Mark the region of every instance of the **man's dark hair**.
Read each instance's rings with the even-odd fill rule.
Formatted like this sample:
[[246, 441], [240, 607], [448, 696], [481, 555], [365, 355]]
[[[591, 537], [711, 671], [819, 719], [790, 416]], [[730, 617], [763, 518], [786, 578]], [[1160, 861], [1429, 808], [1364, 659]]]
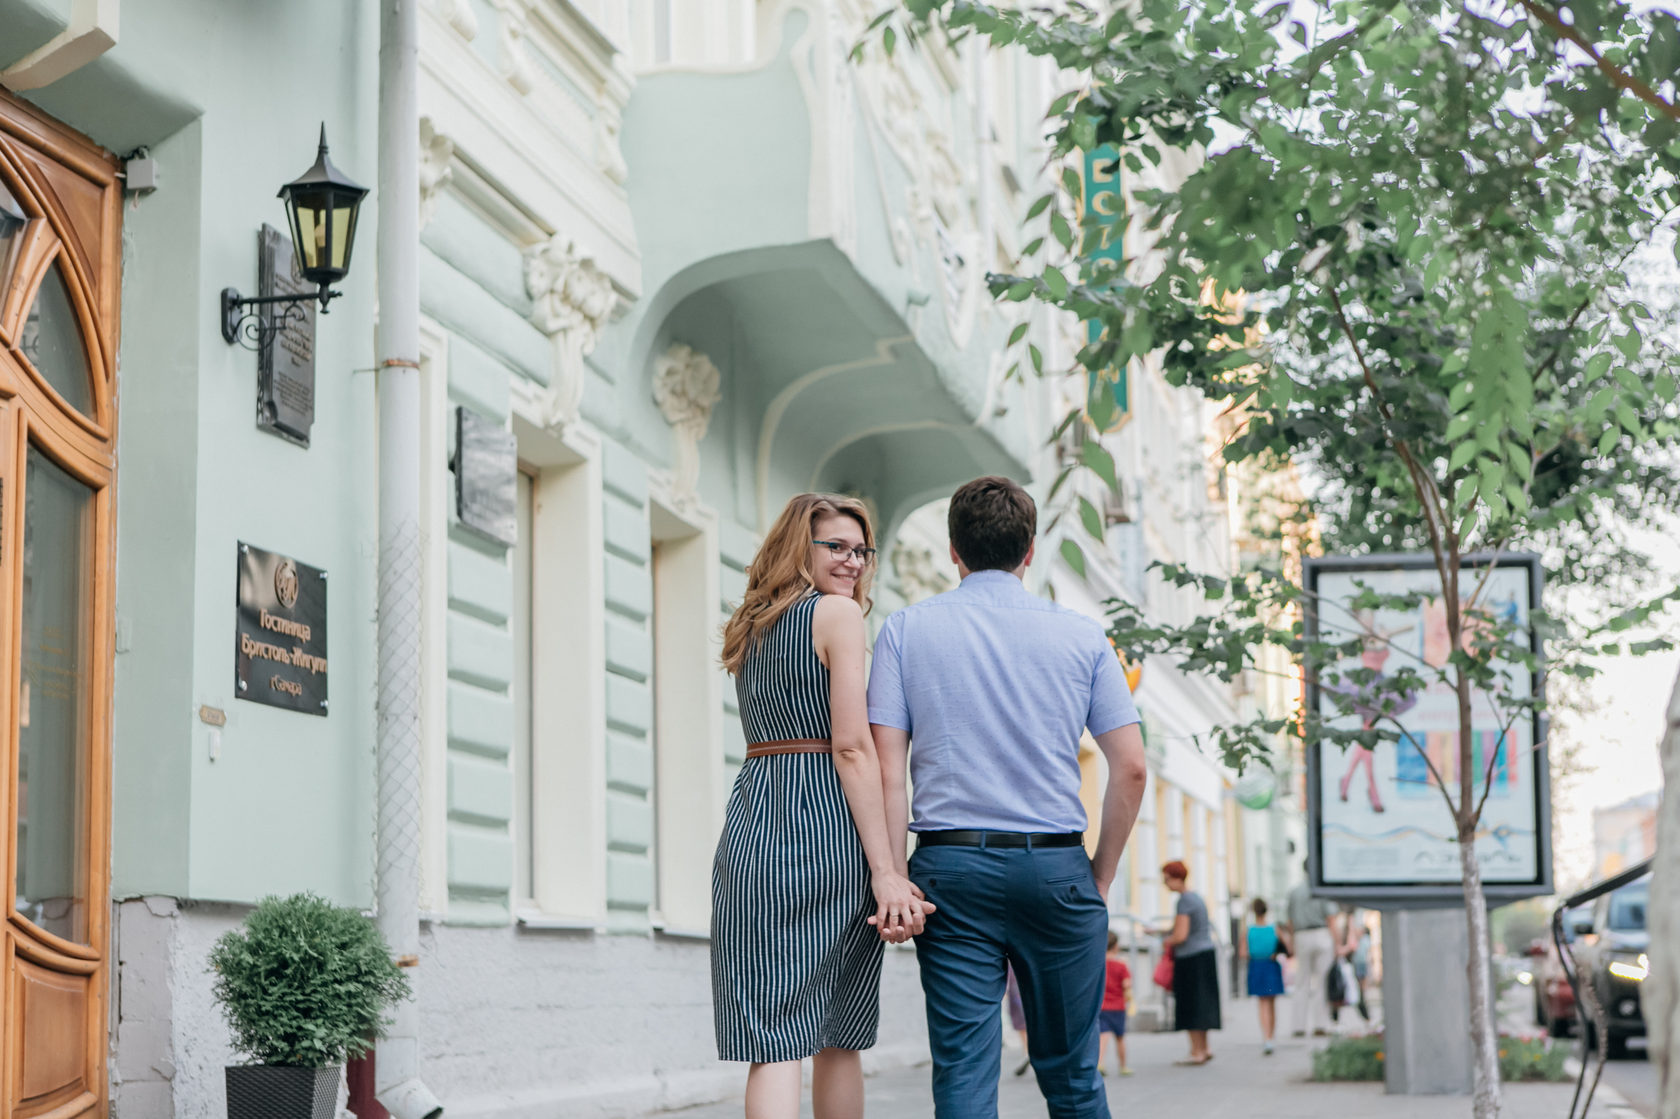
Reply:
[[948, 528], [951, 543], [968, 571], [996, 570], [1014, 571], [1025, 560], [1036, 533], [1037, 518], [1035, 502], [1020, 485], [1004, 477], [986, 476], [970, 481], [957, 490], [951, 500], [948, 515]]

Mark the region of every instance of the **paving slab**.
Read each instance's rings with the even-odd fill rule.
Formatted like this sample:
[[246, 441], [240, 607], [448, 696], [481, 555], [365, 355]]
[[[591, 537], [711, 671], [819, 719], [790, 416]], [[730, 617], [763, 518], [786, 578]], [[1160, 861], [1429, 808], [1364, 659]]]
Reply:
[[[1251, 1000], [1234, 1000], [1226, 1005], [1226, 1029], [1211, 1036], [1215, 1059], [1202, 1067], [1179, 1067], [1173, 1063], [1187, 1054], [1183, 1034], [1133, 1034], [1127, 1039], [1134, 1076], [1105, 1078], [1111, 1113], [1118, 1119], [1134, 1116], [1239, 1116], [1254, 1119], [1470, 1119], [1469, 1097], [1406, 1097], [1386, 1095], [1381, 1084], [1315, 1083], [1310, 1078], [1312, 1046], [1302, 1039], [1284, 1039], [1269, 1057], [1261, 1053], [1255, 1006]], [[870, 1119], [932, 1119], [929, 1067], [923, 1065], [880, 1073], [867, 1080], [867, 1113]], [[1005, 1046], [1000, 1074], [999, 1119], [1045, 1119], [1047, 1112], [1030, 1071], [1018, 1078], [1011, 1073], [1022, 1057], [1019, 1049]], [[1567, 1114], [1573, 1083], [1506, 1085], [1505, 1119], [1556, 1119]], [[742, 1109], [739, 1096], [723, 1103], [665, 1113], [659, 1119], [740, 1119]], [[810, 1117], [808, 1099], [802, 1115]]]

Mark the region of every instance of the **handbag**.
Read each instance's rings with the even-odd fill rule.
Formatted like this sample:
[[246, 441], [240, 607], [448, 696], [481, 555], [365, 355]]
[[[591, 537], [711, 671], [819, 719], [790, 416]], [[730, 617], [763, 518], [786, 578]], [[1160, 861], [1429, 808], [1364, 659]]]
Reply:
[[1158, 986], [1166, 990], [1171, 990], [1173, 985], [1174, 969], [1174, 961], [1171, 948], [1167, 947], [1164, 952], [1153, 973], [1153, 982]]
[[1330, 967], [1326, 976], [1326, 1000], [1333, 1005], [1341, 1005], [1347, 1002], [1347, 993], [1341, 966], [1341, 962], [1338, 958]]

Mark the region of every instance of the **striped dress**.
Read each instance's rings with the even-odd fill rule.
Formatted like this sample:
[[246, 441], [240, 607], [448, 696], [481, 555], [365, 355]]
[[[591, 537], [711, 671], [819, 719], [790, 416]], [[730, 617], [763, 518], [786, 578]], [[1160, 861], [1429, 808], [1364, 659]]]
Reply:
[[[824, 1048], [868, 1049], [876, 1040], [882, 943], [866, 919], [875, 910], [867, 861], [831, 758], [828, 753], [788, 753], [747, 758], [733, 787], [714, 864], [711, 960], [715, 1030], [720, 1059], [757, 1062], [799, 1061]], [[754, 645], [737, 676], [737, 693], [747, 743], [830, 738], [829, 674], [811, 645], [811, 623], [820, 596], [814, 591], [789, 609]]]

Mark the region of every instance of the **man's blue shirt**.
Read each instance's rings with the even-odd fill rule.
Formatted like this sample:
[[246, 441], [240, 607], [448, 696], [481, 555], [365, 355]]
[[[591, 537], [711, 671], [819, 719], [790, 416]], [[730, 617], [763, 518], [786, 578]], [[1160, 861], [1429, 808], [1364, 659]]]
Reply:
[[1118, 660], [1098, 621], [1032, 595], [1013, 573], [992, 570], [972, 573], [955, 589], [898, 611], [886, 620], [876, 640], [868, 690], [869, 721], [907, 731], [911, 735], [912, 830], [977, 829], [1024, 832], [1074, 832], [1086, 828], [1078, 755], [1082, 729], [1097, 735], [1140, 721]]

